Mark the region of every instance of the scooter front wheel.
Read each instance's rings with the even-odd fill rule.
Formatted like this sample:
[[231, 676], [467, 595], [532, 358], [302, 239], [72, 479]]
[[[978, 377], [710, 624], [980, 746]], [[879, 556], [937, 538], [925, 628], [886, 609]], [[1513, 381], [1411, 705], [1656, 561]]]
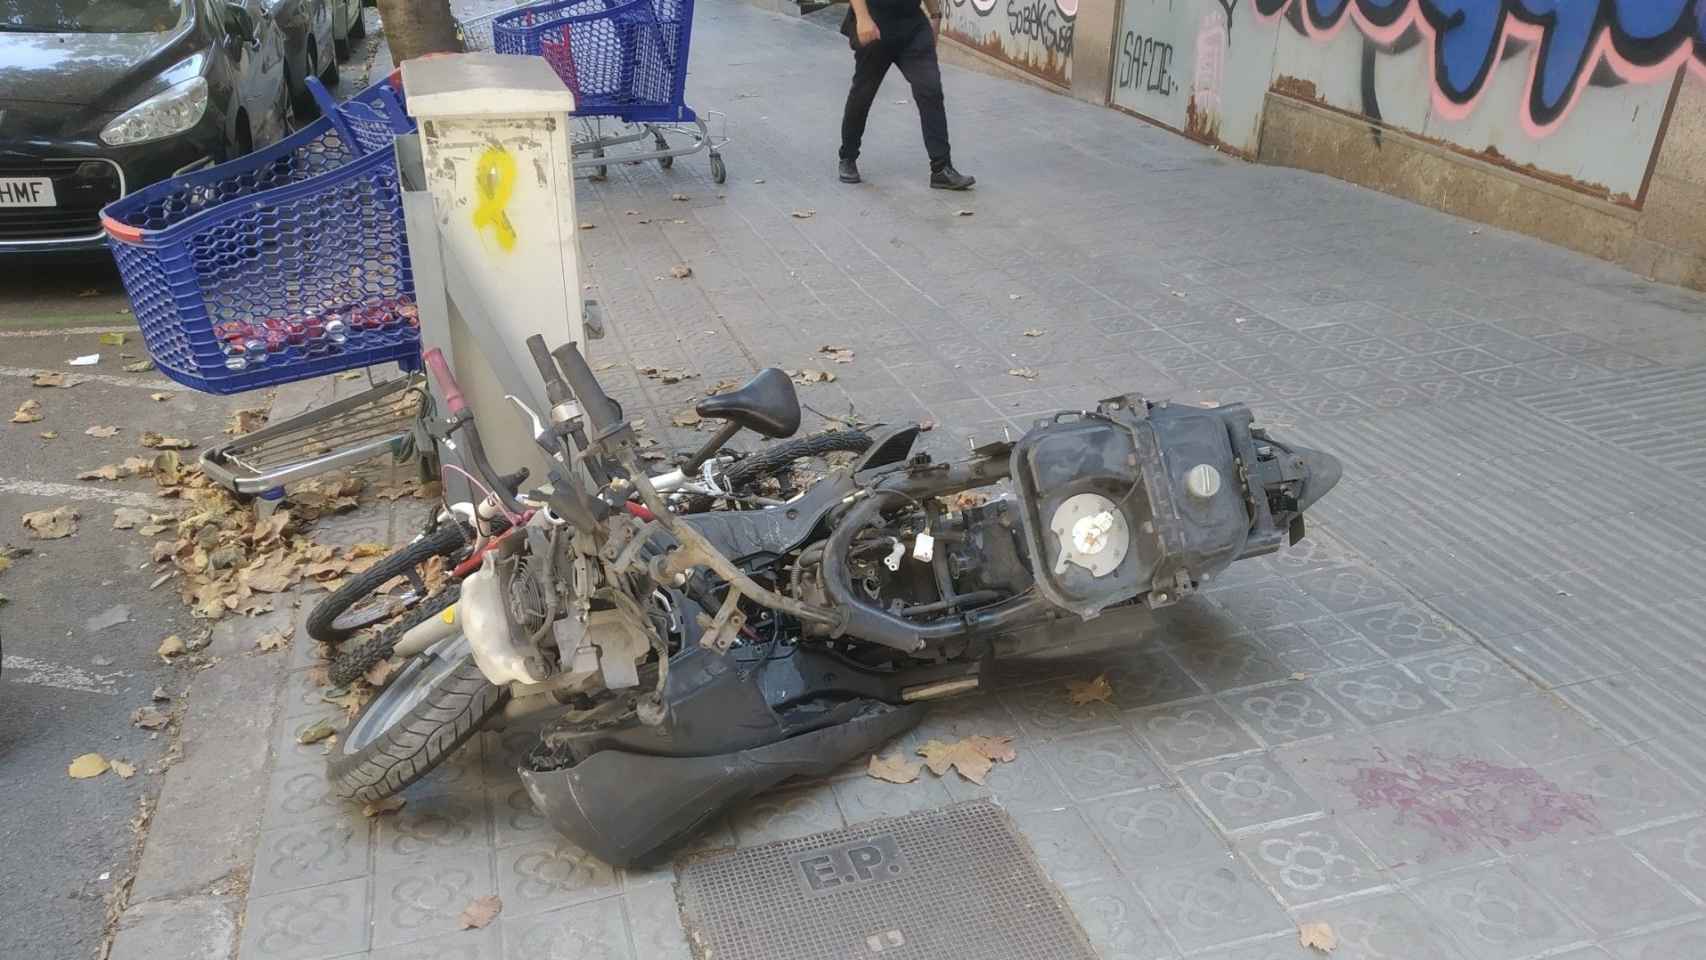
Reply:
[[502, 709], [509, 696], [508, 688], [490, 683], [477, 667], [467, 640], [459, 634], [443, 639], [404, 665], [354, 718], [328, 762], [328, 774], [338, 794], [347, 799], [371, 802], [392, 796], [431, 771], [477, 732]]

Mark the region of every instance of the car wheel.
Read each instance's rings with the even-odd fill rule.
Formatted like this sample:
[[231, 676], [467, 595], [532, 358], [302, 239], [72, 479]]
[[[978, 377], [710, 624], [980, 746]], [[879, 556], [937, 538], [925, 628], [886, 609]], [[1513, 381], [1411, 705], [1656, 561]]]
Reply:
[[247, 113], [240, 110], [236, 120], [235, 143], [238, 156], [245, 156], [253, 152], [254, 146], [253, 136]]
[[[299, 90], [297, 84], [287, 71], [286, 80], [287, 88], [290, 92], [291, 108], [298, 126], [305, 125], [319, 118], [321, 114], [319, 105], [307, 88], [306, 83], [302, 83]], [[313, 61], [311, 53], [308, 62], [309, 69], [313, 68]]]
[[347, 57], [347, 46], [342, 46], [338, 48], [337, 56], [328, 59], [326, 67], [319, 75], [320, 80], [328, 90], [335, 89], [340, 79], [339, 59]]
[[358, 5], [356, 9], [356, 14], [348, 31], [348, 37], [352, 39], [358, 39], [365, 38], [367, 34], [367, 29], [362, 9], [362, 7]]
[[348, 39], [339, 39], [334, 36], [334, 55], [333, 62], [343, 61], [348, 59], [351, 53], [351, 47]]

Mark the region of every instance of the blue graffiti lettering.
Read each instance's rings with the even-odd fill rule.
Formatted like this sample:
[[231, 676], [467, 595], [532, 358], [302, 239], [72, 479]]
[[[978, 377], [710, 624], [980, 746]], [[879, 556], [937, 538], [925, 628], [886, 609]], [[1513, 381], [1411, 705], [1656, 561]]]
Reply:
[[1516, 30], [1541, 37], [1527, 107], [1530, 121], [1543, 129], [1552, 126], [1571, 106], [1579, 86], [1591, 75], [1601, 52], [1620, 75], [1638, 79], [1643, 71], [1669, 63], [1688, 48], [1697, 66], [1706, 71], [1706, 0], [1254, 0], [1257, 13], [1271, 19], [1298, 3], [1312, 30], [1325, 31], [1335, 28], [1353, 5], [1358, 18], [1382, 31], [1409, 17], [1419, 17], [1434, 36], [1433, 78], [1437, 91], [1452, 104], [1469, 105], [1482, 90], [1496, 65], [1507, 34]]

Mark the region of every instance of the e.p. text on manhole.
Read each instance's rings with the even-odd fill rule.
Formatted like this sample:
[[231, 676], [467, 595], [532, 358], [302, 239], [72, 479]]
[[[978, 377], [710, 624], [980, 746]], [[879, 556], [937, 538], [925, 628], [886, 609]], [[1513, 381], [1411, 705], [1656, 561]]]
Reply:
[[951, 960], [1095, 960], [1082, 929], [1006, 814], [991, 803], [975, 802], [742, 850], [691, 862], [681, 868], [678, 889], [684, 926], [698, 956], [727, 960], [847, 960], [861, 958]]

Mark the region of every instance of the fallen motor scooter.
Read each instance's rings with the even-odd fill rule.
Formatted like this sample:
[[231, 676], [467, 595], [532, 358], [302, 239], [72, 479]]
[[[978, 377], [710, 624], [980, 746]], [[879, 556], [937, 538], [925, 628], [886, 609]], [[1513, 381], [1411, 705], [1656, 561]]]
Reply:
[[[1151, 403], [1130, 394], [1040, 420], [1017, 441], [988, 443], [949, 463], [912, 450], [921, 428], [908, 424], [874, 431], [870, 448], [782, 504], [676, 514], [645, 469], [636, 435], [572, 343], [549, 353], [537, 336], [527, 343], [553, 403], [547, 423], [535, 418], [535, 438], [551, 457], [549, 483], [522, 496], [504, 490], [471, 428], [460, 441], [513, 528], [462, 583], [457, 632], [418, 652], [358, 717], [332, 762], [334, 778], [371, 745], [437, 744], [387, 768], [378, 788], [345, 791], [366, 800], [402, 788], [499, 712], [543, 719], [539, 740], [519, 770], [532, 800], [558, 830], [599, 858], [620, 865], [653, 860], [734, 805], [793, 776], [825, 775], [918, 723], [929, 701], [976, 689], [991, 658], [1033, 652], [1050, 640], [1029, 628], [1059, 618], [1091, 618], [1114, 606], [1175, 604], [1236, 560], [1267, 554], [1303, 536], [1303, 512], [1338, 481], [1340, 466], [1332, 456], [1283, 443], [1253, 425], [1248, 407]], [[790, 434], [799, 421], [798, 400], [787, 377], [767, 370], [745, 388], [700, 401], [699, 415], [726, 421], [718, 435], [682, 464], [687, 475], [743, 427], [771, 437]], [[426, 356], [455, 426], [473, 417], [435, 352]]]

